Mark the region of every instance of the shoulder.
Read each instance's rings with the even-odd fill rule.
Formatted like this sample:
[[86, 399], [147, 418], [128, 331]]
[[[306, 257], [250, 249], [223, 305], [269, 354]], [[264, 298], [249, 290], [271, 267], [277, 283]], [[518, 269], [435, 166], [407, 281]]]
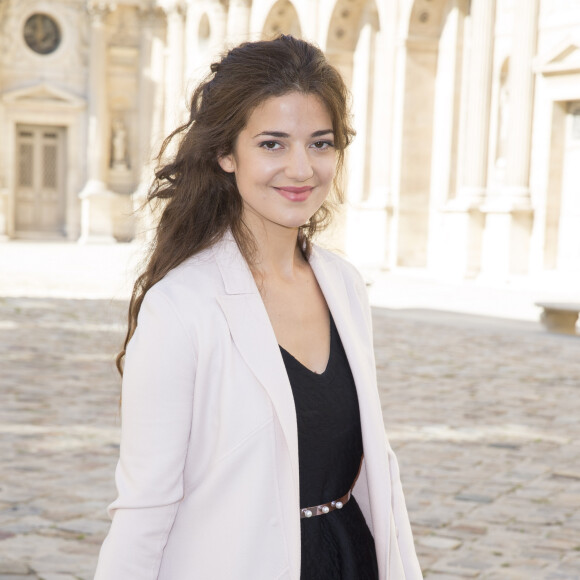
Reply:
[[169, 272], [165, 277], [151, 287], [147, 294], [160, 294], [177, 304], [184, 302], [191, 303], [192, 299], [196, 301], [207, 299], [213, 297], [223, 289], [223, 284], [217, 264], [211, 250], [206, 250], [187, 259]]
[[340, 271], [346, 283], [355, 285], [359, 289], [365, 289], [366, 285], [363, 277], [359, 270], [346, 258], [334, 252], [316, 245], [313, 245], [312, 255], [314, 259], [326, 264], [331, 265]]
[[158, 282], [149, 289], [145, 298], [145, 302], [161, 295], [170, 302], [177, 313], [184, 318], [201, 321], [215, 317], [219, 297], [229, 292], [232, 286], [251, 287], [253, 280], [246, 263], [230, 235], [223, 238], [208, 248], [199, 252], [185, 260], [165, 275], [163, 279]]
[[219, 276], [216, 272], [216, 267], [209, 254], [204, 255], [200, 254], [186, 260], [172, 270], [146, 292], [139, 310], [137, 327], [135, 336], [154, 335], [165, 337], [164, 341], [174, 345], [176, 340], [168, 340], [167, 336], [179, 336], [188, 335], [190, 344], [196, 345], [199, 327], [205, 328], [208, 324], [205, 318], [215, 315], [215, 297], [219, 292]]
[[236, 293], [257, 292], [253, 278], [247, 265], [231, 235], [227, 235], [208, 248], [190, 257], [174, 268], [161, 280], [151, 287], [146, 296], [162, 295], [172, 303], [177, 311], [183, 314], [206, 318], [215, 314], [215, 310], [218, 306], [218, 297], [230, 293]]
[[217, 343], [223, 342], [228, 333], [227, 324], [219, 302], [220, 296], [226, 294], [225, 285], [215, 253], [209, 248], [189, 258], [174, 268], [146, 292], [139, 313], [135, 336], [164, 337], [164, 342], [171, 345], [189, 345], [189, 351], [196, 360], [207, 359], [208, 354]]

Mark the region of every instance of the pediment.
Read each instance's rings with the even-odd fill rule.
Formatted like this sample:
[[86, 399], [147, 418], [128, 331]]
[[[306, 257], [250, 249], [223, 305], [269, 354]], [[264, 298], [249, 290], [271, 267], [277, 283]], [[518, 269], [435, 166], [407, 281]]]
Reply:
[[557, 45], [550, 51], [538, 59], [538, 63], [536, 69], [543, 74], [547, 75], [576, 73], [580, 72], [580, 39], [567, 39]]
[[83, 108], [87, 105], [85, 100], [63, 89], [44, 83], [28, 87], [4, 92], [1, 97], [5, 104], [56, 106], [59, 108]]

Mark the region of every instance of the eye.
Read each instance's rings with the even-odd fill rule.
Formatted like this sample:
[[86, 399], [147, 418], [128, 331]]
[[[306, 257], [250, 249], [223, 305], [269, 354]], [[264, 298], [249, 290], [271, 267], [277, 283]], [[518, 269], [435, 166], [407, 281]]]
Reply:
[[271, 151], [279, 149], [280, 147], [281, 149], [281, 144], [275, 141], [264, 141], [259, 144], [260, 147]]
[[334, 147], [334, 143], [332, 141], [322, 140], [321, 141], [317, 141], [313, 143], [313, 147], [318, 150], [325, 150]]

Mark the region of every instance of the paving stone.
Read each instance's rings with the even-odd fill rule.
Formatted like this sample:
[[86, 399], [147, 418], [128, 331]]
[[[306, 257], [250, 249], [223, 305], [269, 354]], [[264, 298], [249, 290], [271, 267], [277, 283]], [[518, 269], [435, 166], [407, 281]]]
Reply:
[[457, 494], [454, 499], [458, 501], [462, 501], [480, 503], [490, 503], [493, 501], [493, 497], [474, 494]]
[[432, 565], [430, 569], [433, 572], [440, 574], [456, 575], [456, 577], [467, 578], [478, 578], [485, 567], [489, 568], [491, 565], [471, 560], [449, 560], [444, 558]]
[[418, 538], [417, 543], [427, 547], [441, 549], [450, 550], [454, 550], [459, 547], [463, 543], [457, 539], [449, 538], [438, 536], [424, 536]]
[[455, 533], [471, 535], [483, 535], [487, 533], [487, 526], [480, 526], [465, 524], [455, 524], [457, 525], [450, 526], [449, 530]]
[[31, 571], [28, 565], [22, 562], [16, 561], [8, 558], [4, 558], [0, 560], [0, 575], [4, 574], [23, 575], [28, 575]]

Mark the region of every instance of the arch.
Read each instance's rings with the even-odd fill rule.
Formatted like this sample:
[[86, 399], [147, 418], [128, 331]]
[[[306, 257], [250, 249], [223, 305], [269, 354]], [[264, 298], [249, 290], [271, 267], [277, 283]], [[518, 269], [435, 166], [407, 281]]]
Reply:
[[[378, 14], [374, 0], [368, 0], [361, 6], [355, 28], [357, 37], [351, 53], [352, 63], [351, 70], [345, 69], [347, 65], [345, 58], [342, 62], [343, 73], [350, 82], [353, 99], [353, 118], [357, 136], [352, 145], [350, 153], [349, 186], [349, 199], [364, 202], [370, 198], [372, 186], [371, 182], [373, 165], [372, 160], [372, 145], [376, 120], [375, 111], [376, 101], [375, 94], [377, 71], [377, 34], [379, 30]], [[350, 48], [352, 41], [347, 35], [344, 43]]]
[[197, 31], [197, 47], [199, 52], [203, 54], [208, 50], [211, 38], [212, 30], [210, 20], [207, 12], [204, 12], [201, 17], [198, 24]]
[[373, 0], [370, 2], [366, 0], [337, 0], [333, 10], [328, 31], [326, 46], [329, 53], [342, 51], [351, 52], [355, 50], [358, 40], [361, 27], [361, 18], [364, 10], [369, 10], [369, 5], [372, 6], [371, 10], [375, 12], [378, 21], [378, 14]]
[[337, 0], [331, 16], [326, 43], [326, 52], [330, 60], [342, 73], [348, 85], [352, 86], [353, 64], [354, 54], [359, 44], [362, 29], [369, 26], [374, 34], [380, 30], [379, 16], [375, 0]]
[[[352, 94], [353, 124], [357, 134], [348, 151], [346, 192], [349, 203], [346, 207], [345, 249], [351, 258], [362, 264], [369, 265], [383, 264], [386, 245], [385, 237], [387, 220], [385, 215], [388, 193], [388, 178], [385, 170], [388, 147], [372, 147], [379, 142], [385, 142], [389, 121], [386, 108], [381, 105], [387, 91], [385, 85], [386, 53], [377, 0], [336, 0], [330, 15], [325, 46], [328, 59], [341, 73]], [[370, 249], [366, 242], [370, 236], [375, 241]]]
[[403, 18], [400, 29], [402, 35], [399, 51], [394, 116], [396, 120], [393, 171], [394, 176], [393, 185], [398, 213], [395, 245], [396, 265], [410, 267], [424, 267], [438, 260], [432, 249], [438, 247], [435, 215], [441, 204], [455, 196], [460, 118], [459, 114], [464, 72], [463, 51], [464, 22], [468, 11], [469, 0], [413, 0]]
[[185, 28], [186, 32], [185, 41], [186, 60], [184, 77], [186, 81], [188, 94], [207, 74], [209, 65], [220, 53], [224, 47], [224, 39], [226, 35], [226, 25], [227, 15], [224, 6], [221, 2], [190, 3], [187, 7]]
[[452, 6], [447, 0], [414, 0], [411, 6], [408, 23], [408, 37], [418, 36], [424, 38], [439, 39], [446, 20], [446, 17]]
[[272, 38], [280, 34], [289, 34], [298, 38], [302, 36], [302, 27], [301, 27], [298, 13], [293, 3], [289, 0], [278, 0], [271, 8], [266, 18], [262, 31], [261, 38], [266, 39]]
[[207, 12], [204, 12], [200, 19], [198, 27], [198, 39], [200, 44], [207, 42], [211, 36], [211, 27], [209, 19]]

